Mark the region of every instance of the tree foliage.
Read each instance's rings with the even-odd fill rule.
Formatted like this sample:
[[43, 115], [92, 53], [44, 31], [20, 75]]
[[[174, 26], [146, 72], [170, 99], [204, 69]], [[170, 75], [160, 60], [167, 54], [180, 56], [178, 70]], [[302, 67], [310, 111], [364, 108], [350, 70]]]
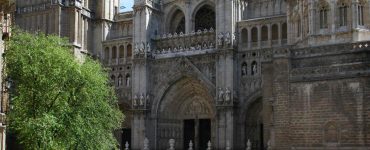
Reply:
[[9, 113], [9, 120], [11, 131], [15, 132], [20, 142], [27, 149], [49, 149], [53, 150], [72, 149], [87, 149], [102, 150], [115, 148], [117, 143], [113, 136], [113, 130], [119, 128], [123, 119], [123, 115], [119, 110], [113, 88], [109, 84], [108, 76], [99, 63], [87, 57], [83, 62], [79, 62], [73, 55], [70, 47], [67, 41], [56, 36], [47, 36], [43, 34], [31, 34], [16, 30], [8, 43], [8, 49], [5, 56], [6, 70], [7, 75], [12, 79], [14, 86], [14, 91], [12, 94], [12, 102], [13, 108]]

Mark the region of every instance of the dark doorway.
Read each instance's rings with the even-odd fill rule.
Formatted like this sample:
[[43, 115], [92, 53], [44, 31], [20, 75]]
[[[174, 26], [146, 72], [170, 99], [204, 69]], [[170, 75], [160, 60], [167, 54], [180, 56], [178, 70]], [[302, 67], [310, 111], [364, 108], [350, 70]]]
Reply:
[[185, 147], [182, 149], [188, 149], [188, 147], [190, 140], [194, 143], [195, 133], [194, 131], [195, 127], [195, 121], [194, 119], [190, 119], [188, 120], [184, 120], [184, 143], [183, 147]]
[[210, 119], [200, 119], [199, 122], [199, 126], [198, 131], [199, 135], [198, 139], [199, 143], [198, 146], [199, 144], [199, 150], [206, 150], [207, 148], [207, 144], [209, 140], [210, 142], [211, 138], [211, 124]]
[[207, 148], [207, 144], [209, 140], [210, 142], [211, 136], [211, 123], [210, 119], [201, 119], [197, 120], [193, 119], [186, 119], [188, 120], [184, 120], [184, 138], [183, 149], [188, 149], [190, 140], [193, 142], [193, 149], [202, 150], [208, 149]]
[[122, 133], [121, 148], [124, 149], [125, 147], [125, 143], [128, 142], [129, 146], [130, 149], [131, 143], [131, 129], [129, 128], [124, 128], [123, 130], [122, 128]]

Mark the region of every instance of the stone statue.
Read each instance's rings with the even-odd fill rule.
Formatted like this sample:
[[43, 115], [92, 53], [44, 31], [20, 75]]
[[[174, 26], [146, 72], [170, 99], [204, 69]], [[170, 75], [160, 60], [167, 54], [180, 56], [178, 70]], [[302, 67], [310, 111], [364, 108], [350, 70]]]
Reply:
[[208, 141], [207, 146], [207, 150], [211, 150], [211, 146], [212, 146], [210, 141]]
[[175, 140], [174, 139], [170, 139], [169, 142], [169, 146], [170, 146], [168, 150], [175, 150], [174, 145], [175, 147]]
[[226, 144], [226, 150], [230, 150], [231, 148], [230, 147], [230, 143], [227, 139]]
[[272, 150], [271, 142], [272, 141], [268, 140], [267, 145], [267, 150]]
[[139, 53], [139, 50], [137, 42], [135, 45], [134, 53], [137, 54]]
[[143, 106], [144, 104], [144, 100], [145, 102], [144, 98], [144, 94], [141, 94], [140, 99], [140, 106]]
[[217, 42], [220, 47], [222, 44], [223, 36], [224, 35], [220, 32], [217, 37]]
[[152, 51], [151, 50], [150, 43], [148, 41], [146, 48], [146, 49], [148, 53]]
[[227, 45], [231, 44], [231, 37], [229, 32], [227, 32], [227, 34], [225, 36], [225, 42]]
[[247, 65], [242, 65], [242, 73], [243, 77], [245, 75], [247, 75]]
[[137, 106], [137, 102], [138, 98], [136, 94], [133, 99], [133, 106], [136, 107]]
[[126, 78], [126, 86], [129, 87], [130, 85], [130, 77], [128, 75]]
[[191, 140], [190, 139], [189, 146], [188, 150], [193, 150], [193, 144]]
[[222, 89], [223, 88], [219, 88], [218, 97], [218, 99], [221, 103], [223, 101], [223, 97], [224, 93]]
[[125, 145], [125, 149], [123, 150], [129, 150], [129, 143], [126, 141]]
[[143, 150], [149, 150], [149, 140], [146, 138], [145, 137], [143, 144], [144, 142], [144, 145]]
[[251, 143], [249, 139], [248, 139], [247, 143], [247, 147], [246, 150], [251, 150]]
[[252, 75], [257, 74], [257, 64], [255, 62], [252, 67]]
[[227, 88], [226, 87], [225, 97], [225, 101], [228, 102], [231, 100], [231, 93], [229, 89]]
[[140, 46], [139, 51], [143, 53], [145, 48], [145, 46], [143, 42], [140, 44]]
[[148, 105], [150, 101], [150, 97], [148, 93], [146, 96], [146, 101]]

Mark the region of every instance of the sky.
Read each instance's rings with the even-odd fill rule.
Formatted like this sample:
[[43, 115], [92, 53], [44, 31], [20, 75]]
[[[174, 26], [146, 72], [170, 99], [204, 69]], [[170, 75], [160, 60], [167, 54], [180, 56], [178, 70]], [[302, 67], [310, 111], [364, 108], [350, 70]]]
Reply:
[[132, 7], [134, 2], [134, 0], [120, 0], [120, 12], [132, 11]]

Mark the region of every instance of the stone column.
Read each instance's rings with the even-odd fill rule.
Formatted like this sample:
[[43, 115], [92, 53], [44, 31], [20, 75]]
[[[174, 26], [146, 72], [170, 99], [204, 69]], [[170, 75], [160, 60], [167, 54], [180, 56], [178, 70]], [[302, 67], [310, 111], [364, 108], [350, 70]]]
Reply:
[[248, 41], [247, 46], [249, 50], [252, 46], [251, 43], [252, 42], [251, 38], [252, 38], [251, 30], [252, 28], [251, 27], [247, 27], [248, 33]]
[[258, 38], [258, 46], [260, 49], [261, 45], [261, 32], [262, 34], [261, 30], [262, 26], [260, 25], [257, 26], [257, 32], [258, 30], [257, 34]]
[[193, 22], [192, 24], [193, 19], [191, 15], [192, 11], [191, 13], [191, 2], [190, 0], [186, 0], [185, 3], [185, 33], [190, 33], [193, 27], [192, 28]]
[[144, 142], [143, 142], [145, 138], [145, 111], [139, 110], [135, 110], [133, 113], [132, 123], [132, 127], [131, 142], [132, 140], [131, 150], [139, 150], [143, 149]]
[[278, 45], [281, 46], [282, 44], [282, 23], [280, 23], [282, 22], [278, 23]]
[[[331, 11], [329, 11], [331, 14], [330, 20], [331, 22], [331, 32], [334, 33], [335, 33], [336, 29], [336, 25], [338, 17], [337, 12], [338, 9], [337, 8], [336, 2], [338, 1], [334, 0], [331, 0], [330, 3], [330, 5]], [[332, 34], [331, 36], [331, 40], [334, 41], [335, 41], [336, 34]]]
[[267, 25], [268, 29], [268, 44], [270, 48], [272, 44], [272, 40], [271, 42], [272, 38], [272, 31], [271, 26], [273, 25], [269, 24]]

